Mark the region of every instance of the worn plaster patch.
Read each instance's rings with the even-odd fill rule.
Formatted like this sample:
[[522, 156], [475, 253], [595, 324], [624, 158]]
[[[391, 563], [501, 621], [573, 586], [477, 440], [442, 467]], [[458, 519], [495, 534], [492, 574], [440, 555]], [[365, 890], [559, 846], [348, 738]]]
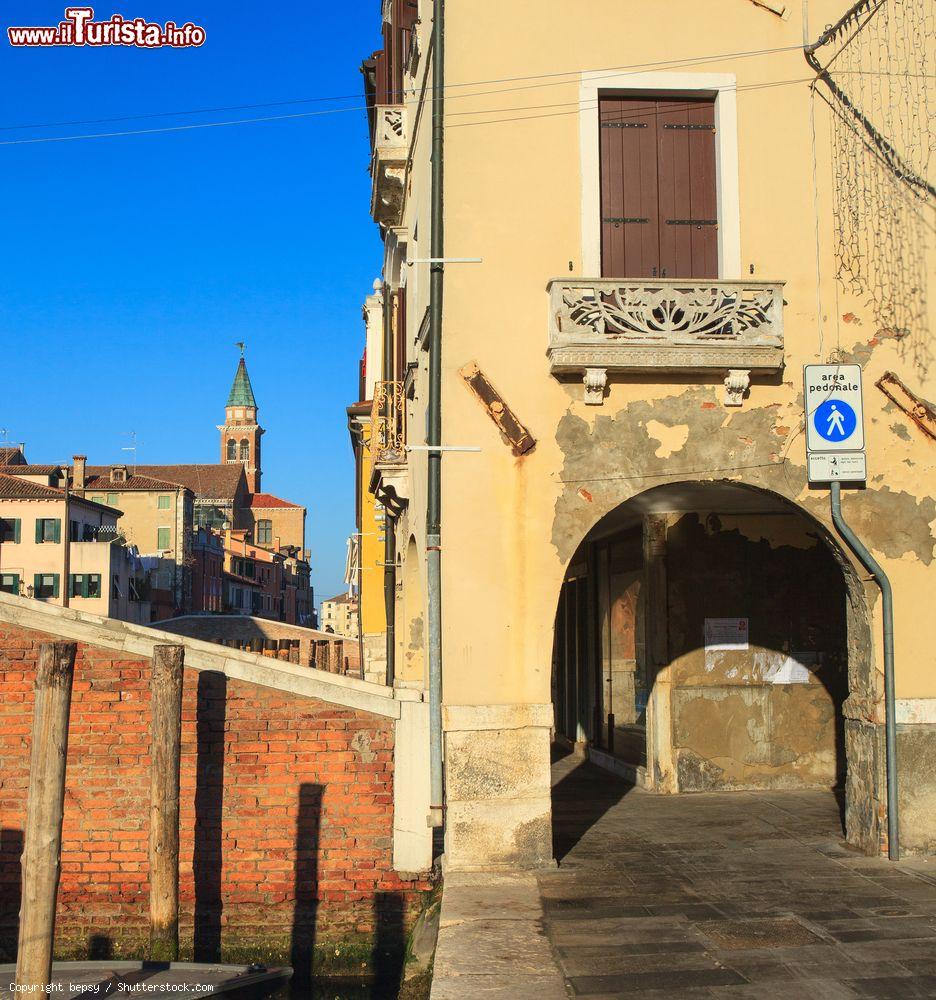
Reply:
[[[936, 556], [936, 539], [933, 534], [933, 523], [936, 519], [936, 499], [928, 496], [918, 498], [904, 491], [895, 491], [884, 485], [876, 489], [863, 491], [843, 498], [843, 515], [852, 528], [866, 544], [889, 558], [898, 559], [908, 556], [917, 558], [925, 565], [930, 565]], [[811, 497], [803, 500], [803, 506], [819, 515], [825, 513], [829, 500]]]
[[898, 423], [893, 423], [890, 428], [895, 435], [903, 440], [908, 441], [910, 440], [910, 434], [906, 426]]
[[645, 426], [650, 439], [657, 441], [659, 445], [654, 454], [659, 458], [667, 458], [682, 450], [689, 436], [689, 424], [684, 424], [672, 427], [666, 425], [656, 420], [649, 420]]
[[[564, 488], [556, 502], [551, 539], [562, 562], [566, 564], [595, 521], [637, 494], [666, 483], [728, 480], [759, 487], [785, 497], [828, 523], [828, 497], [806, 492], [806, 470], [789, 459], [789, 435], [780, 433], [799, 412], [802, 403], [776, 404], [743, 410], [726, 417], [713, 387], [695, 386], [678, 395], [660, 399], [635, 401], [613, 414], [601, 414], [591, 424], [570, 410], [560, 419], [555, 437], [564, 458], [560, 476]], [[846, 518], [853, 509], [866, 542], [891, 559], [910, 554], [929, 565], [936, 554], [932, 523], [936, 518], [936, 500], [928, 496], [918, 497], [883, 486], [847, 500]], [[687, 439], [678, 453], [664, 459], [648, 447], [648, 426], [654, 422], [668, 429], [688, 427]], [[577, 490], [586, 485], [595, 502], [584, 504]]]
[[356, 733], [350, 742], [351, 747], [358, 752], [363, 763], [372, 763], [376, 758], [376, 754], [371, 748], [371, 740], [369, 734], [362, 730]]
[[[785, 496], [795, 497], [806, 488], [806, 470], [782, 458], [788, 436], [780, 435], [777, 427], [790, 427], [791, 409], [777, 404], [742, 411], [726, 416], [714, 386], [693, 386], [678, 395], [660, 399], [634, 401], [616, 413], [601, 414], [590, 423], [570, 410], [560, 420], [555, 437], [564, 457], [561, 479], [565, 487], [556, 503], [552, 540], [562, 561], [567, 562], [595, 520], [637, 494], [658, 485], [677, 481], [743, 480]], [[648, 447], [648, 431], [659, 424], [669, 436], [678, 430], [686, 435], [681, 448], [667, 457]], [[584, 485], [595, 501], [584, 505], [578, 491]], [[679, 440], [667, 439], [667, 447]]]

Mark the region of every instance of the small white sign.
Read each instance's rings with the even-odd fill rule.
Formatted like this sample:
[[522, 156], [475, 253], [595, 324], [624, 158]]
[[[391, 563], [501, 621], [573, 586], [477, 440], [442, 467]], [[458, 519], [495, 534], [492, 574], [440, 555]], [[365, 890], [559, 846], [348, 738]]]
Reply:
[[806, 416], [806, 439], [808, 452], [857, 452], [864, 449], [863, 413], [861, 367], [855, 364], [837, 365], [807, 365], [804, 369], [804, 397]]
[[853, 453], [808, 453], [808, 478], [810, 482], [827, 483], [835, 480], [840, 481], [865, 481], [867, 476], [865, 452]]
[[747, 650], [749, 646], [749, 618], [704, 618], [704, 646], [706, 651], [715, 650]]

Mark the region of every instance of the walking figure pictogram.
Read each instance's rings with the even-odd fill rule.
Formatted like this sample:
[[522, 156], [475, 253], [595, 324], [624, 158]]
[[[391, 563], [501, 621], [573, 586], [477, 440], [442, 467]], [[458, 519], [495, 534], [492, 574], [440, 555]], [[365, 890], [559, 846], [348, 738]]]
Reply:
[[831, 405], [831, 413], [828, 417], [827, 437], [832, 438], [833, 431], [837, 431], [840, 437], [844, 437], [845, 435], [843, 419], [842, 415], [835, 404]]

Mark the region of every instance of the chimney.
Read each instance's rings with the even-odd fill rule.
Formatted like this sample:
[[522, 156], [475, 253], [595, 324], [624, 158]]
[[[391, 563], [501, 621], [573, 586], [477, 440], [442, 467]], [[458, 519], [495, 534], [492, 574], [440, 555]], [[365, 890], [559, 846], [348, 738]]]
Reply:
[[84, 490], [86, 481], [86, 455], [73, 455], [73, 489], [78, 490]]

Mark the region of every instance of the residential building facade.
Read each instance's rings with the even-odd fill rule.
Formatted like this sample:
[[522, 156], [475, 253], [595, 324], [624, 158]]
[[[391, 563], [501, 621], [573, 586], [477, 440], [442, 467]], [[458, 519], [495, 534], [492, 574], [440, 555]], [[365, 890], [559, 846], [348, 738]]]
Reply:
[[[936, 430], [931, 303], [933, 178], [925, 176], [932, 123], [906, 109], [932, 106], [933, 33], [921, 30], [919, 5], [890, 5], [870, 19], [866, 4], [676, 0], [664, 5], [538, 3], [534, 24], [527, 4], [446, 3], [445, 80], [458, 88], [433, 95], [432, 3], [383, 3], [385, 47], [363, 64], [371, 130], [372, 212], [385, 241], [381, 297], [368, 329], [367, 371], [380, 372], [370, 437], [371, 491], [388, 515], [391, 584], [362, 575], [362, 606], [388, 592], [395, 683], [428, 692], [432, 668], [440, 665], [445, 773], [445, 857], [450, 870], [549, 863], [551, 857], [550, 744], [557, 741], [661, 793], [841, 786], [848, 838], [868, 854], [888, 850], [887, 709], [894, 710], [901, 851], [924, 854], [936, 846], [933, 772], [936, 622], [925, 612], [936, 551]], [[894, 596], [895, 700], [885, 698], [886, 653], [880, 591], [834, 513], [829, 482], [810, 483], [804, 440], [804, 365], [861, 366], [868, 478], [844, 490], [840, 511], [890, 579]], [[441, 486], [441, 533], [428, 515], [436, 469]], [[441, 564], [435, 643], [430, 626], [436, 558]], [[440, 145], [433, 151], [432, 113], [445, 93]], [[433, 202], [432, 159], [444, 180], [444, 197]], [[429, 400], [440, 404], [438, 433]]]
[[192, 546], [193, 567], [192, 572], [192, 610], [198, 612], [221, 613], [222, 609], [224, 558], [224, 545], [222, 536], [208, 528], [200, 527], [194, 531]]
[[342, 636], [353, 638], [359, 638], [359, 609], [358, 600], [352, 595], [344, 593], [323, 601], [321, 607], [321, 626], [323, 630], [330, 631]]
[[109, 466], [88, 466], [85, 455], [75, 455], [70, 473], [71, 489], [75, 495], [83, 496], [98, 504], [117, 509], [122, 513], [121, 530], [128, 543], [137, 547], [147, 568], [148, 594], [153, 622], [162, 620], [186, 611], [192, 605], [192, 556], [194, 495], [184, 486], [142, 473], [138, 468], [120, 464]]
[[142, 565], [134, 548], [126, 543], [118, 524], [121, 512], [53, 487], [0, 473], [0, 591], [140, 624], [150, 621], [150, 608], [144, 594]]

